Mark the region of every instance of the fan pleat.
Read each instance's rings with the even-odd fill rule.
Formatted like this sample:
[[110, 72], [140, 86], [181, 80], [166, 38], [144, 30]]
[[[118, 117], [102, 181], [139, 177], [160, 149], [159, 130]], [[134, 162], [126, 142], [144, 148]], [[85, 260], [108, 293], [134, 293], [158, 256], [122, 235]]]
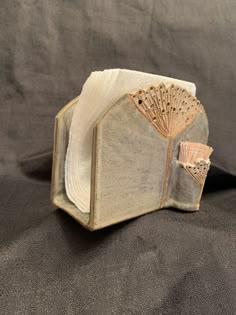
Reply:
[[194, 177], [195, 179], [201, 183], [204, 183], [206, 177], [210, 166], [210, 162], [209, 158], [213, 150], [212, 148], [206, 145], [199, 143], [195, 143], [183, 141], [184, 142], [180, 142], [179, 161], [190, 175]]

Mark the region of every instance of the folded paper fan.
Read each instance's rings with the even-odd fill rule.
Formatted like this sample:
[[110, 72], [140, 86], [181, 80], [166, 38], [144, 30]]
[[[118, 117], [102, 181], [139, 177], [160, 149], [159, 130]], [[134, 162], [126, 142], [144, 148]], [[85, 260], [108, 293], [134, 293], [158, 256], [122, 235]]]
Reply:
[[164, 207], [175, 207], [189, 211], [198, 210], [204, 182], [210, 163], [209, 159], [212, 149], [206, 145], [208, 136], [208, 124], [206, 114], [202, 105], [195, 95], [195, 84], [161, 76], [134, 71], [117, 69], [100, 72], [93, 72], [84, 85], [80, 96], [68, 104], [56, 117], [52, 187], [52, 198], [54, 203], [69, 213], [86, 227], [93, 230]]

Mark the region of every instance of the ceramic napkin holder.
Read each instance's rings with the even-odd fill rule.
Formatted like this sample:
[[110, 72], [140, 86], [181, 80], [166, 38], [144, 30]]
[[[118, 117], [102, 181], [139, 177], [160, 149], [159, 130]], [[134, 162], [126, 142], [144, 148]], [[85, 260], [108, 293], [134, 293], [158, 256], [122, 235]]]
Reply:
[[98, 120], [94, 129], [93, 136], [90, 213], [83, 213], [68, 199], [65, 188], [65, 174], [64, 167], [70, 127], [73, 111], [78, 97], [65, 106], [57, 115], [55, 121], [52, 181], [51, 197], [53, 204], [65, 211], [85, 227], [90, 230], [95, 230], [160, 209], [173, 207], [188, 211], [198, 210], [204, 184], [210, 164], [209, 157], [213, 149], [207, 146], [208, 132], [208, 123], [205, 111], [199, 100], [186, 90], [173, 84], [159, 84], [125, 94], [108, 109]]

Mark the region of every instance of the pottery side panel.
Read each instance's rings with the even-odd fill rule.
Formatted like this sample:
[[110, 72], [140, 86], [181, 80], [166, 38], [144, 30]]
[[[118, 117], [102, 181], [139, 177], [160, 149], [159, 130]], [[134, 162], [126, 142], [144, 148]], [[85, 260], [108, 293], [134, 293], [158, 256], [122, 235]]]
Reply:
[[165, 167], [168, 142], [158, 132], [125, 96], [114, 105], [110, 109], [97, 125], [96, 159], [95, 182], [95, 197], [94, 204], [96, 216], [95, 218], [96, 224], [107, 225], [127, 219], [159, 208], [162, 195], [165, 172]]

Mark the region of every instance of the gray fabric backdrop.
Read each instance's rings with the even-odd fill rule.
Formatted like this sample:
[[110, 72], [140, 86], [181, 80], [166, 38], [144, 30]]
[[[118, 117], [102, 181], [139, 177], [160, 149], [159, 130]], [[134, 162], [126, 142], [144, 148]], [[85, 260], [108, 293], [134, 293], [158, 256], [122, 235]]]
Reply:
[[[175, 0], [84, 1], [42, 0], [1, 0], [0, 5], [0, 102], [0, 309], [2, 314], [212, 314], [235, 314], [235, 219], [236, 197], [235, 187], [236, 163], [235, 134], [236, 130], [236, 67], [235, 63], [236, 47], [236, 2], [232, 0]], [[195, 82], [197, 86], [197, 95], [207, 110], [210, 127], [209, 144], [215, 148], [212, 160], [214, 165], [209, 176], [203, 198], [200, 212], [187, 214], [177, 211], [163, 210], [90, 234], [58, 209], [52, 207], [49, 199], [54, 117], [64, 104], [79, 94], [83, 84], [90, 72], [112, 67], [126, 68], [165, 75]]]

